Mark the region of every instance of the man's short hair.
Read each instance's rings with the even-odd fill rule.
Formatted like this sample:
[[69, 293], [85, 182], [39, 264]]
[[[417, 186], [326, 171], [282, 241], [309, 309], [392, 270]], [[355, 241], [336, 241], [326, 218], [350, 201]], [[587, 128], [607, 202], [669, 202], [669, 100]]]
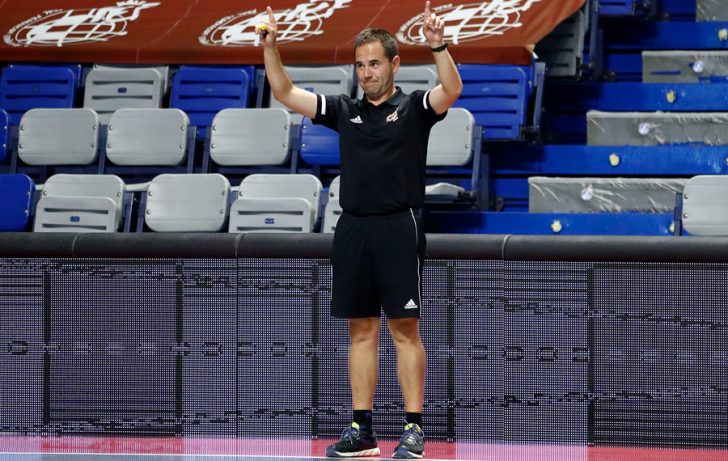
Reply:
[[395, 38], [387, 30], [379, 28], [368, 28], [361, 31], [358, 35], [355, 42], [355, 51], [362, 45], [378, 41], [382, 44], [386, 56], [391, 63], [394, 57], [398, 55], [398, 47]]

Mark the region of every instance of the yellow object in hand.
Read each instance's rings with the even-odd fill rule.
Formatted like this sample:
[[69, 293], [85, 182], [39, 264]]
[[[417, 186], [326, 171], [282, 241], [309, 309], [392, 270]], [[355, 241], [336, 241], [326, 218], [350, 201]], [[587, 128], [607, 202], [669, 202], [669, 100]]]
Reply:
[[268, 25], [265, 23], [259, 23], [256, 27], [257, 30], [266, 31]]

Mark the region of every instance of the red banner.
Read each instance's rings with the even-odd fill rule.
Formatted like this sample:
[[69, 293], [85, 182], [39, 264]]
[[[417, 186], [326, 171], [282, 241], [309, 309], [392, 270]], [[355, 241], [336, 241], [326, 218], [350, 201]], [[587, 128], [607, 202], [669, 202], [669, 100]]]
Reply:
[[[352, 62], [354, 38], [364, 27], [382, 27], [396, 35], [400, 46], [400, 54], [405, 64], [432, 63], [431, 54], [423, 42], [422, 25], [423, 0], [144, 0], [0, 0], [0, 61], [15, 62], [26, 61], [96, 63], [213, 64], [257, 64], [262, 62], [262, 49], [256, 48], [254, 26], [267, 18], [265, 7], [271, 5], [278, 23], [280, 52], [286, 64], [331, 64]], [[445, 20], [445, 39], [452, 45], [450, 50], [456, 61], [463, 63], [529, 63], [531, 58], [526, 46], [536, 43], [581, 6], [585, 0], [490, 0], [486, 1], [432, 1], [432, 10]]]

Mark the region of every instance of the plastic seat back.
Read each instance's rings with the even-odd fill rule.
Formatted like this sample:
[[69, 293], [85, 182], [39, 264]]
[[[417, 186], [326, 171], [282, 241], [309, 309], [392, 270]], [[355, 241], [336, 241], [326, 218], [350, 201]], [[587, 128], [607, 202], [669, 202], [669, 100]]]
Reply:
[[114, 232], [119, 229], [123, 213], [122, 210], [124, 198], [125, 184], [119, 177], [112, 175], [84, 175], [59, 174], [49, 177], [43, 188], [42, 196], [36, 208], [36, 216], [34, 228], [34, 232]]
[[170, 107], [180, 109], [189, 115], [191, 124], [196, 127], [198, 139], [205, 139], [208, 127], [213, 124], [213, 120], [218, 113], [224, 109], [248, 107], [252, 85], [250, 79], [250, 71], [246, 68], [183, 66], [176, 73], [172, 81]]
[[290, 156], [290, 147], [292, 127], [291, 116], [286, 110], [279, 108], [269, 109], [225, 109], [216, 115], [213, 122], [210, 143], [210, 156], [216, 164], [228, 166], [267, 165], [280, 165], [286, 163]]
[[163, 94], [163, 78], [157, 70], [150, 68], [129, 69], [119, 68], [100, 68], [90, 71], [86, 79], [86, 88], [84, 100], [84, 107], [94, 109], [99, 115], [102, 125], [108, 125], [112, 113], [119, 109], [126, 108], [160, 108]]
[[720, 175], [701, 175], [691, 178], [687, 183], [683, 192], [683, 214], [682, 219], [684, 228], [690, 235], [707, 236], [728, 236], [728, 176]]
[[322, 187], [320, 181], [315, 176], [307, 174], [253, 174], [245, 178], [241, 183], [237, 199], [231, 206], [229, 232], [312, 232], [317, 221]]
[[86, 165], [94, 163], [97, 159], [99, 135], [99, 117], [92, 109], [32, 109], [25, 114], [21, 120], [18, 141], [18, 155], [23, 162], [30, 165]]
[[470, 112], [461, 108], [453, 108], [448, 111], [447, 116], [433, 127], [431, 131], [428, 145], [427, 166], [463, 166], [471, 162], [473, 155], [475, 120]]
[[108, 128], [106, 151], [107, 158], [116, 165], [178, 165], [185, 160], [188, 150], [188, 138], [189, 120], [186, 114], [178, 109], [121, 109], [112, 114]]
[[153, 179], [148, 187], [145, 214], [145, 220], [148, 227], [155, 232], [219, 232], [223, 227], [227, 217], [227, 202], [230, 189], [229, 180], [220, 174], [162, 174]]
[[31, 212], [32, 201], [35, 188], [34, 182], [29, 176], [22, 174], [4, 174], [0, 176], [0, 231], [7, 232], [12, 231], [16, 232], [25, 230], [27, 228]]

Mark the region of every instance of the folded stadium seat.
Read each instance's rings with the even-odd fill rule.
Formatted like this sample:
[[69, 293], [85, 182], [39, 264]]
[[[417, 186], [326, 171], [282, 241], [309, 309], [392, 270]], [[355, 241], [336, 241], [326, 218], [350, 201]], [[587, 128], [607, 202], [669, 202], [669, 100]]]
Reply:
[[[531, 66], [464, 64], [458, 66], [464, 86], [461, 96], [453, 106], [468, 109], [473, 115], [477, 124], [483, 127], [483, 136], [485, 140], [517, 140], [539, 128], [544, 74], [546, 69], [542, 62]], [[529, 106], [532, 96], [534, 107], [532, 121], [528, 122]]]
[[[565, 20], [561, 24], [538, 43], [535, 49], [536, 55], [546, 63], [546, 75], [550, 77], [578, 77], [581, 73], [581, 67], [584, 55], [584, 48], [588, 24], [588, 12], [580, 10]], [[585, 10], [589, 3], [588, 0], [585, 4]]]
[[172, 81], [170, 107], [180, 109], [187, 113], [192, 124], [197, 128], [197, 140], [204, 140], [208, 134], [208, 127], [212, 126], [215, 115], [223, 109], [248, 107], [253, 83], [254, 70], [253, 66], [238, 67], [220, 67], [182, 66], [175, 74]]
[[125, 196], [125, 183], [116, 175], [82, 175], [58, 174], [50, 177], [43, 186], [42, 195], [36, 207], [34, 232], [117, 232], [125, 214], [124, 205], [130, 203], [130, 197]]
[[121, 174], [137, 174], [151, 176], [164, 172], [181, 172], [192, 173], [194, 166], [194, 128], [190, 124], [187, 115], [179, 109], [119, 109], [110, 116], [107, 132], [105, 157], [109, 162], [122, 168], [116, 167], [105, 164], [105, 171]]
[[[435, 65], [401, 65], [399, 70], [395, 75], [395, 85], [400, 87], [405, 94], [409, 94], [416, 90], [427, 90], [432, 88], [437, 85], [439, 81]], [[363, 97], [363, 91], [360, 85], [357, 84], [357, 98], [360, 99]]]
[[0, 107], [7, 111], [9, 118], [9, 125], [18, 126], [24, 113], [31, 109], [38, 108], [73, 108], [78, 88], [80, 84], [81, 66], [77, 65], [29, 65], [11, 64], [4, 68], [0, 80]]
[[[80, 165], [90, 165], [96, 162], [98, 157], [99, 127], [99, 117], [92, 109], [32, 109], [25, 113], [20, 122], [17, 155], [24, 164], [37, 166]], [[94, 167], [96, 173], [99, 167]]]
[[35, 189], [34, 181], [28, 176], [23, 174], [2, 174], [0, 177], [0, 231], [6, 232], [11, 231], [24, 231], [28, 226], [31, 211], [33, 196]]
[[338, 175], [331, 183], [329, 187], [328, 200], [325, 207], [323, 224], [322, 227], [322, 232], [327, 233], [334, 233], [335, 231], [337, 222], [340, 217], [343, 210], [342, 210], [339, 199], [340, 187], [340, 178]]
[[725, 129], [728, 124], [728, 112], [612, 112], [590, 111], [586, 113], [587, 123], [587, 146], [650, 146], [688, 144], [693, 145], [707, 145], [716, 146], [728, 144], [728, 136]]
[[689, 179], [680, 198], [679, 195], [675, 212], [676, 229], [675, 234], [680, 236], [682, 227], [689, 235], [702, 236], [728, 236], [728, 176], [722, 175], [699, 175]]
[[163, 174], [154, 178], [149, 185], [141, 207], [144, 211], [143, 219], [139, 220], [137, 231], [141, 231], [144, 223], [154, 232], [218, 232], [223, 228], [227, 219], [227, 207], [230, 184], [226, 177], [219, 174]]
[[86, 78], [84, 101], [84, 107], [93, 109], [99, 114], [101, 125], [108, 125], [112, 113], [118, 109], [127, 108], [160, 108], [162, 103], [164, 79], [158, 70], [151, 68], [98, 68], [90, 71]]
[[[210, 141], [209, 153], [206, 152], [203, 164], [203, 170], [207, 171], [208, 157], [217, 165], [227, 167], [282, 165], [289, 161], [293, 130], [290, 113], [281, 108], [272, 108], [268, 109], [225, 109], [219, 112], [213, 120]], [[294, 164], [292, 172], [296, 170]], [[228, 171], [223, 168], [219, 171]]]
[[147, 65], [125, 64], [94, 64], [92, 69], [125, 70], [152, 69], [158, 72], [162, 79], [162, 91], [163, 95], [166, 94], [169, 88], [170, 76], [170, 67], [167, 65], [155, 65], [151, 66]]
[[[429, 181], [443, 176], [449, 180], [426, 186], [427, 201], [431, 201], [476, 200], [481, 192], [479, 189], [488, 185], [480, 184], [480, 162], [481, 138], [480, 127], [476, 126], [475, 120], [472, 114], [464, 108], [451, 108], [444, 120], [434, 125], [430, 134], [427, 157], [427, 176]], [[462, 182], [467, 185], [468, 189], [453, 183], [453, 179]]]
[[0, 108], [0, 163], [4, 162], [7, 156], [8, 151], [9, 147], [9, 135], [8, 116], [7, 112]]
[[318, 178], [309, 174], [252, 174], [243, 179], [240, 186], [237, 199], [231, 206], [230, 214], [229, 233], [249, 232], [313, 232], [317, 221], [321, 198], [322, 186]]
[[647, 50], [642, 52], [642, 83], [708, 83], [728, 81], [728, 51], [715, 51], [693, 50], [689, 51], [679, 50], [664, 51], [660, 50]]
[[[354, 76], [354, 72], [353, 65], [343, 65], [341, 66], [315, 67], [285, 66], [285, 68], [288, 74], [295, 85], [318, 94], [333, 95], [343, 94], [352, 95]], [[274, 108], [285, 107], [272, 96], [271, 93], [269, 107]], [[302, 116], [296, 113], [291, 113], [292, 119], [296, 124], [300, 124]]]
[[696, 0], [696, 21], [703, 22], [724, 22], [728, 21], [728, 10], [723, 0]]

